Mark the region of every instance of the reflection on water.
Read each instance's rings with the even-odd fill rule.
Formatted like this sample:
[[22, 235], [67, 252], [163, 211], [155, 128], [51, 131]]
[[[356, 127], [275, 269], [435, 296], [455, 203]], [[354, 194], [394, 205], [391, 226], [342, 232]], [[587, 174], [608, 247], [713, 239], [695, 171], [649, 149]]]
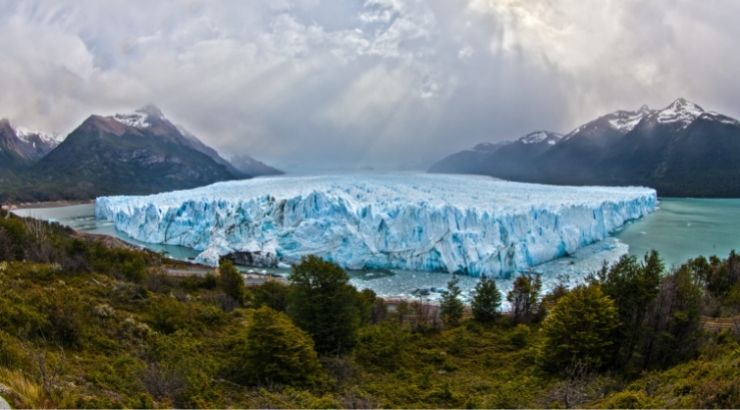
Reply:
[[[669, 267], [701, 254], [707, 255], [714, 254], [726, 256], [732, 248], [740, 248], [740, 200], [730, 199], [688, 199], [662, 198], [659, 211], [627, 226], [611, 238], [581, 249], [573, 255], [533, 267], [532, 272], [542, 273], [544, 289], [548, 289], [559, 281], [571, 286], [582, 280], [584, 276], [599, 269], [605, 261], [612, 262], [628, 251], [639, 256], [651, 249], [658, 250]], [[442, 273], [398, 271], [362, 271], [350, 273], [351, 283], [359, 288], [370, 288], [380, 295], [388, 297], [419, 298], [433, 300], [438, 299], [450, 278], [450, 274]], [[87, 232], [115, 236], [125, 241], [180, 260], [190, 260], [197, 255], [196, 251], [181, 246], [150, 244], [139, 242], [116, 230], [110, 222], [95, 220], [93, 203], [50, 208], [21, 209], [13, 211], [18, 215], [59, 222], [72, 228]], [[460, 276], [460, 286], [466, 299], [477, 282], [477, 278]], [[497, 287], [504, 293], [509, 291], [512, 283], [510, 279], [497, 279]], [[288, 269], [255, 269], [261, 273], [288, 275]]]

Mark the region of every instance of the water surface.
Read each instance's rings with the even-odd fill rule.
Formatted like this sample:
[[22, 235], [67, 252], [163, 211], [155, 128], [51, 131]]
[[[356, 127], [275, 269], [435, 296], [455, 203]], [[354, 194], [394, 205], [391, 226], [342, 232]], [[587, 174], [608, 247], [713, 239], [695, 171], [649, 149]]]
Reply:
[[667, 267], [681, 264], [691, 258], [701, 255], [707, 256], [714, 255], [726, 257], [732, 249], [740, 249], [740, 199], [704, 199], [660, 198], [659, 210], [637, 221], [628, 224], [614, 236], [629, 246], [629, 252], [640, 257], [652, 249], [658, 250]]

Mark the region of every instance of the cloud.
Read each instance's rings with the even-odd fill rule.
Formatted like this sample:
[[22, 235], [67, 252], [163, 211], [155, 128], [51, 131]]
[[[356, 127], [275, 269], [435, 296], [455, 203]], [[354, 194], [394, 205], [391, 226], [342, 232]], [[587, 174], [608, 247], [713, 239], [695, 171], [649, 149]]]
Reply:
[[22, 125], [67, 134], [89, 114], [128, 110], [150, 102], [160, 105], [167, 115], [224, 153], [243, 152], [288, 168], [349, 166], [422, 167], [442, 155], [476, 143], [516, 137], [536, 128], [564, 131], [606, 111], [643, 105], [661, 106], [682, 95], [705, 106], [735, 115], [740, 114], [740, 89], [732, 75], [740, 69], [740, 54], [735, 52], [734, 40], [740, 33], [732, 17], [740, 14], [740, 4], [731, 0], [706, 2], [660, 0], [648, 3], [625, 0], [600, 2], [528, 0], [377, 0], [326, 2], [311, 0], [287, 0], [256, 2], [184, 0], [180, 2], [63, 0], [54, 2], [28, 0], [0, 2], [0, 87], [0, 114]]

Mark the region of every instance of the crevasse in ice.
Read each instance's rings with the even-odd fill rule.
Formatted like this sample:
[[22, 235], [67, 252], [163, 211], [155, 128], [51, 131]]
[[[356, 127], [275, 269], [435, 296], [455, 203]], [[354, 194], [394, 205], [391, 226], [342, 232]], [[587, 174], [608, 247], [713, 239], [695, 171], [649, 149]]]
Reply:
[[219, 183], [195, 189], [144, 196], [101, 197], [96, 200], [96, 216], [113, 222], [117, 229], [139, 241], [187, 246], [201, 252], [196, 260], [215, 266], [220, 256], [235, 252], [255, 253], [268, 260], [295, 264], [304, 255], [313, 254], [329, 259], [348, 269], [392, 269], [457, 272], [477, 276], [484, 274], [494, 276], [509, 274], [572, 253], [586, 245], [605, 238], [614, 230], [655, 210], [657, 199], [655, 190], [639, 187], [567, 187], [509, 182], [481, 176], [399, 173], [262, 178]]

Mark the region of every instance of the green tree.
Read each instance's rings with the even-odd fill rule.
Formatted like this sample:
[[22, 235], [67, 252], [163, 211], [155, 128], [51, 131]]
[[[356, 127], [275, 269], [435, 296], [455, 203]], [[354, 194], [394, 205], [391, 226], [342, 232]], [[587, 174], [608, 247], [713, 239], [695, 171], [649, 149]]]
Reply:
[[620, 321], [619, 332], [620, 343], [615, 345], [618, 351], [616, 356], [617, 362], [624, 366], [630, 366], [635, 350], [644, 334], [644, 329], [647, 310], [657, 294], [661, 276], [664, 270], [662, 261], [654, 250], [645, 255], [643, 263], [639, 264], [634, 256], [624, 256], [608, 270], [603, 270], [601, 274], [601, 287], [605, 294], [611, 297], [617, 307], [618, 317]]
[[234, 350], [233, 376], [237, 382], [252, 385], [265, 385], [280, 384], [304, 386], [317, 385], [323, 377], [323, 371], [319, 362], [310, 336], [295, 326], [285, 314], [264, 306], [255, 310], [247, 327], [242, 343], [238, 344]]
[[315, 342], [316, 350], [320, 353], [340, 353], [348, 350], [354, 345], [356, 333], [363, 313], [361, 307], [363, 302], [355, 288], [348, 284], [349, 279], [345, 271], [335, 264], [314, 256], [307, 256], [302, 259], [301, 263], [294, 267], [289, 278], [292, 284], [288, 302], [287, 312], [297, 325], [309, 333]]
[[541, 329], [543, 339], [538, 358], [542, 367], [551, 372], [566, 372], [570, 369], [599, 369], [608, 363], [612, 356], [614, 340], [614, 333], [618, 325], [617, 310], [611, 298], [604, 294], [598, 285], [579, 286], [568, 294], [562, 297], [545, 319]]
[[562, 297], [568, 294], [570, 290], [568, 288], [564, 283], [560, 282], [550, 289], [542, 298], [540, 305], [540, 309], [539, 314], [542, 318], [553, 308]]
[[457, 326], [462, 318], [464, 310], [464, 306], [460, 298], [461, 290], [459, 286], [458, 287], [459, 280], [454, 274], [453, 277], [447, 284], [447, 289], [443, 292], [440, 307], [440, 315], [444, 324], [448, 326]]
[[221, 259], [219, 266], [218, 286], [227, 295], [231, 297], [239, 303], [244, 303], [246, 296], [246, 288], [244, 283], [244, 279], [232, 262], [226, 259]]
[[657, 296], [649, 309], [647, 326], [642, 348], [643, 364], [644, 368], [659, 367], [666, 367], [690, 358], [696, 354], [701, 333], [700, 314], [702, 295], [702, 290], [697, 284], [697, 279], [692, 271], [688, 266], [684, 265], [672, 274], [664, 277], [661, 281]]
[[511, 290], [507, 295], [507, 301], [512, 305], [512, 313], [515, 323], [528, 323], [536, 316], [538, 308], [537, 302], [542, 285], [539, 273], [535, 275], [522, 273], [515, 279]]
[[276, 281], [270, 280], [252, 289], [252, 302], [254, 307], [267, 306], [278, 311], [286, 311], [290, 289], [289, 285]]
[[[733, 249], [730, 253], [727, 259], [723, 260], [715, 256], [710, 257], [708, 262], [705, 257], [699, 257], [689, 261], [686, 266], [691, 269], [702, 287], [707, 290], [707, 297], [714, 298], [725, 310], [724, 314], [729, 315], [734, 315], [740, 312], [740, 303], [738, 303], [738, 296], [740, 296], [740, 257]], [[719, 314], [723, 313], [715, 309], [715, 314]]]
[[502, 297], [496, 286], [495, 281], [483, 275], [475, 287], [473, 298], [471, 304], [471, 308], [474, 319], [479, 322], [489, 323], [495, 321], [498, 317]]

